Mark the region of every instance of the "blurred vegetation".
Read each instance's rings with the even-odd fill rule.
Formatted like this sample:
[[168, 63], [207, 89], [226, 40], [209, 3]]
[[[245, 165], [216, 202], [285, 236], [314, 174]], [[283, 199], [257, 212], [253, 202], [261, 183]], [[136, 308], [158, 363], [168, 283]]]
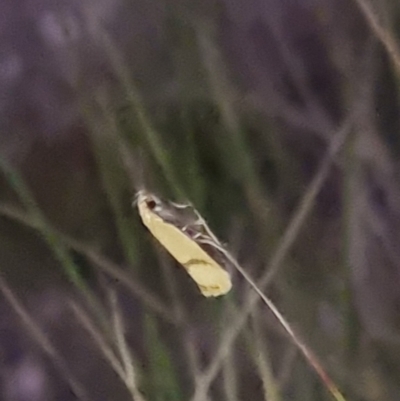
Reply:
[[397, 26], [400, 11], [397, 2], [341, 1], [334, 0], [281, 2], [277, 0], [182, 2], [108, 1], [61, 7], [51, 2], [37, 13], [22, 2], [5, 1], [4, 54], [0, 60], [1, 120], [0, 177], [0, 399], [7, 401], [42, 400], [128, 400], [142, 401], [217, 400], [330, 400], [332, 395], [265, 305], [257, 303], [253, 290], [238, 272], [232, 271], [234, 286], [230, 294], [218, 299], [204, 299], [193, 282], [142, 226], [133, 201], [136, 191], [144, 187], [169, 200], [192, 203], [249, 275], [278, 306], [348, 400], [394, 401], [400, 392], [399, 310], [400, 294], [400, 204], [398, 90], [400, 59]]

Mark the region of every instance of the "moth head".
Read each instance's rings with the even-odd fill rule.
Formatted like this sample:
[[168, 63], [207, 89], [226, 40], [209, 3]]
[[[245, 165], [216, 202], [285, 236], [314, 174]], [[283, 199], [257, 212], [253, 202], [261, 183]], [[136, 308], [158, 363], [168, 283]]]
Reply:
[[133, 204], [136, 205], [144, 207], [156, 213], [162, 210], [162, 203], [160, 199], [156, 196], [150, 193], [145, 190], [140, 190], [136, 195], [135, 199]]

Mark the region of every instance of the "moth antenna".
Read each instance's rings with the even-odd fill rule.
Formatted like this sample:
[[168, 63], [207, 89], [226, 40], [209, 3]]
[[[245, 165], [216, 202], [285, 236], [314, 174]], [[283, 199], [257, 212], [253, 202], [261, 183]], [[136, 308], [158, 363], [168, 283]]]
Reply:
[[210, 238], [218, 244], [222, 244], [221, 243], [218, 239], [213, 233], [209, 227], [205, 220], [195, 208], [194, 211], [198, 219], [199, 223], [203, 227]]
[[200, 243], [209, 245], [216, 249], [217, 249], [224, 253], [225, 257], [228, 252], [228, 251], [219, 244], [221, 243], [217, 243], [211, 238], [200, 238], [196, 237], [197, 241]]
[[141, 194], [141, 192], [144, 190], [139, 190], [135, 195], [132, 203], [132, 207], [137, 207], [139, 198]]

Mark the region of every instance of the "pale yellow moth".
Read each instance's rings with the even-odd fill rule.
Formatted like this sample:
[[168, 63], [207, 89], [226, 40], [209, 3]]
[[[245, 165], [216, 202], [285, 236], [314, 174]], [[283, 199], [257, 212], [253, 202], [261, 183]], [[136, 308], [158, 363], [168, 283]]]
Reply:
[[202, 294], [207, 297], [216, 297], [226, 294], [232, 287], [230, 275], [223, 267], [225, 261], [223, 255], [219, 250], [222, 246], [216, 238], [210, 231], [198, 212], [189, 205], [182, 205], [163, 201], [156, 196], [142, 189], [137, 195], [137, 206], [143, 223], [151, 233], [174, 258], [183, 266], [198, 286]]

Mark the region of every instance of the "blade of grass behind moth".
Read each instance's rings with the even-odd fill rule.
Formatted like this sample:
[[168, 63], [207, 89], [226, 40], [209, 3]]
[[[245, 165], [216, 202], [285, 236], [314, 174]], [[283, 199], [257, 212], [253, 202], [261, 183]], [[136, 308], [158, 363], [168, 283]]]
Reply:
[[[226, 400], [231, 401], [239, 401], [238, 380], [237, 364], [236, 361], [235, 348], [231, 347], [231, 352], [227, 354], [223, 362], [222, 370], [223, 380], [223, 386]], [[233, 300], [229, 299], [225, 305], [224, 316], [222, 320], [222, 326], [228, 327], [229, 323], [228, 317], [233, 316], [236, 310], [236, 306], [234, 305]]]
[[347, 142], [345, 148], [345, 164], [343, 170], [344, 177], [343, 181], [342, 200], [343, 209], [342, 218], [343, 232], [342, 251], [342, 261], [343, 287], [341, 293], [341, 308], [343, 312], [345, 333], [344, 354], [344, 358], [349, 362], [353, 361], [358, 348], [358, 343], [361, 335], [358, 318], [352, 291], [352, 271], [354, 262], [352, 259], [352, 238], [357, 238], [358, 243], [360, 236], [354, 233], [354, 229], [361, 225], [354, 221], [355, 211], [363, 210], [360, 206], [355, 195], [361, 190], [358, 181], [360, 171], [359, 160], [355, 150], [356, 142], [356, 135], [353, 135]]
[[146, 385], [146, 391], [150, 399], [164, 399], [178, 401], [183, 400], [182, 392], [179, 384], [179, 380], [173, 363], [173, 359], [168, 348], [164, 342], [163, 337], [159, 330], [156, 319], [151, 315], [147, 313], [145, 320], [145, 332], [146, 348], [149, 360], [149, 374], [145, 376], [148, 381]]
[[[117, 133], [117, 129], [115, 119], [108, 110], [100, 96], [98, 96], [97, 105], [94, 105], [92, 110], [87, 110], [86, 119], [90, 128], [91, 134], [92, 149], [95, 156], [103, 187], [107, 196], [108, 202], [111, 208], [122, 247], [126, 258], [132, 266], [138, 265], [138, 250], [139, 246], [135, 224], [132, 213], [127, 214], [126, 200], [127, 188], [130, 189], [130, 183], [123, 164], [121, 160], [118, 143], [120, 139]], [[96, 115], [99, 108], [101, 117]]]
[[175, 274], [173, 274], [172, 267], [169, 261], [165, 258], [165, 254], [159, 248], [155, 249], [157, 257], [158, 262], [161, 267], [163, 278], [163, 282], [165, 282], [167, 291], [172, 301], [173, 311], [178, 321], [187, 322], [187, 317], [185, 313], [184, 307], [181, 300], [179, 290], [175, 278]]
[[187, 199], [186, 194], [179, 181], [174, 168], [165, 150], [165, 146], [162, 142], [160, 133], [156, 130], [147, 114], [143, 101], [136, 86], [131, 78], [127, 65], [119, 51], [117, 45], [103, 28], [97, 27], [95, 34], [97, 38], [101, 38], [102, 44], [111, 63], [126, 92], [127, 96], [139, 123], [148, 146], [157, 162], [161, 167], [166, 179], [170, 184], [171, 187], [178, 199]]
[[127, 346], [125, 335], [125, 330], [123, 322], [123, 318], [119, 307], [116, 293], [111, 289], [109, 294], [112, 312], [113, 326], [116, 340], [117, 348], [121, 357], [124, 366], [125, 376], [125, 383], [134, 401], [145, 401], [145, 399], [138, 389], [136, 372], [131, 350]]
[[110, 364], [111, 367], [125, 384], [126, 378], [125, 372], [122, 365], [115, 354], [114, 350], [110, 346], [107, 342], [106, 338], [102, 332], [102, 331], [97, 328], [90, 318], [87, 313], [80, 305], [73, 301], [70, 301], [70, 305], [73, 312], [86, 331], [90, 334], [94, 341], [97, 346], [102, 353], [105, 358]]
[[184, 146], [185, 146], [185, 152], [183, 152], [186, 162], [187, 169], [184, 171], [190, 190], [190, 199], [196, 202], [196, 205], [202, 209], [204, 205], [204, 201], [206, 196], [206, 187], [207, 185], [206, 178], [202, 169], [199, 154], [199, 144], [197, 143], [193, 119], [189, 112], [188, 107], [182, 111], [180, 122], [183, 130], [186, 134]]
[[121, 135], [119, 135], [118, 145], [119, 153], [131, 186], [135, 193], [144, 188], [145, 188], [144, 170], [146, 172], [145, 163], [142, 151], [133, 149], [126, 139]]
[[189, 324], [187, 311], [180, 296], [179, 288], [176, 283], [175, 275], [172, 271], [172, 267], [170, 263], [165, 260], [167, 259], [158, 252], [157, 253], [158, 259], [161, 266], [165, 282], [172, 301], [174, 311], [177, 321], [182, 322], [178, 328], [182, 339], [185, 356], [187, 360], [192, 378], [194, 386], [200, 370], [200, 366], [198, 353], [196, 348], [188, 331]]
[[[209, 82], [209, 87], [214, 97], [217, 106], [221, 114], [224, 125], [229, 134], [229, 141], [225, 145], [220, 147], [221, 154], [229, 160], [231, 164], [240, 166], [241, 182], [244, 188], [245, 193], [256, 219], [259, 224], [259, 228], [264, 238], [266, 244], [274, 244], [277, 233], [271, 231], [271, 228], [280, 227], [279, 223], [273, 221], [280, 215], [274, 212], [274, 205], [268, 199], [254, 165], [254, 161], [250, 149], [244, 136], [244, 131], [239, 118], [239, 114], [235, 108], [233, 103], [234, 99], [234, 94], [231, 86], [228, 81], [224, 64], [219, 51], [212, 37], [212, 27], [206, 24], [202, 27], [201, 23], [197, 28], [197, 41], [203, 60]], [[269, 227], [268, 231], [264, 227]]]
[[397, 70], [398, 74], [400, 73], [400, 51], [398, 45], [394, 36], [389, 31], [382, 26], [377, 17], [378, 13], [372, 9], [371, 2], [367, 2], [366, 0], [355, 0], [355, 2], [359, 7], [372, 30], [383, 45], [394, 65]]
[[[331, 165], [333, 164], [335, 156], [339, 151], [349, 132], [352, 124], [353, 115], [351, 114], [334, 136], [315, 176], [310, 183], [293, 216], [287, 227], [275, 253], [274, 254], [268, 268], [259, 281], [259, 287], [264, 288], [270, 283], [273, 277], [279, 269], [288, 253], [295, 241], [306, 218], [309, 214], [314, 204], [315, 199], [319, 192], [329, 173]], [[248, 317], [260, 299], [257, 293], [249, 293], [244, 302], [243, 306], [235, 319], [216, 353], [215, 357], [207, 369], [203, 373], [200, 381], [202, 386], [198, 386], [193, 397], [194, 400], [200, 401], [207, 392], [212, 382], [219, 371], [222, 361], [246, 322]]]
[[44, 332], [31, 316], [22, 303], [15, 295], [6, 282], [4, 278], [0, 277], [0, 290], [3, 295], [17, 315], [20, 318], [23, 325], [34, 340], [49, 358], [61, 375], [61, 376], [65, 378], [71, 390], [79, 400], [85, 401], [85, 400], [89, 401], [90, 398], [87, 392], [69, 368], [66, 362], [62, 356], [52, 344]]
[[292, 373], [294, 368], [294, 364], [296, 360], [298, 351], [294, 344], [293, 346], [287, 348], [285, 353], [282, 359], [278, 374], [278, 378], [281, 388], [284, 388], [289, 381], [292, 376]]
[[88, 302], [96, 312], [99, 317], [103, 316], [101, 306], [96, 297], [86, 283], [84, 279], [80, 276], [78, 267], [62, 242], [61, 242], [37, 204], [26, 184], [18, 172], [9, 165], [4, 159], [0, 157], [0, 167], [8, 182], [18, 195], [34, 223], [35, 228], [37, 229], [63, 268], [66, 275], [69, 279], [86, 298]]
[[235, 356], [234, 351], [228, 354], [223, 363], [222, 371], [223, 379], [223, 387], [226, 401], [239, 401], [238, 390], [238, 381], [237, 366], [235, 362]]
[[[136, 296], [150, 309], [166, 320], [175, 325], [179, 325], [179, 322], [175, 320], [171, 314], [169, 309], [147, 289], [136, 281], [126, 273], [118, 266], [96, 251], [78, 241], [71, 238], [64, 234], [58, 233], [56, 230], [52, 229], [54, 235], [58, 237], [66, 246], [84, 256], [109, 276], [119, 281]], [[5, 205], [0, 205], [0, 214], [18, 222], [30, 228], [37, 229], [37, 221], [32, 219], [32, 217]]]
[[169, 322], [176, 325], [181, 324], [171, 314], [169, 307], [167, 306], [141, 283], [139, 283], [139, 279], [134, 278], [127, 274], [117, 265], [96, 252], [74, 241], [70, 242], [71, 247], [85, 255], [103, 271], [113, 278], [119, 281], [137, 297], [141, 300], [147, 308]]
[[274, 378], [271, 366], [269, 355], [265, 341], [263, 341], [259, 319], [259, 315], [260, 311], [258, 307], [252, 314], [251, 318], [252, 328], [251, 338], [248, 338], [248, 343], [252, 350], [251, 353], [263, 384], [264, 396], [265, 401], [282, 401], [278, 383], [276, 378]]

